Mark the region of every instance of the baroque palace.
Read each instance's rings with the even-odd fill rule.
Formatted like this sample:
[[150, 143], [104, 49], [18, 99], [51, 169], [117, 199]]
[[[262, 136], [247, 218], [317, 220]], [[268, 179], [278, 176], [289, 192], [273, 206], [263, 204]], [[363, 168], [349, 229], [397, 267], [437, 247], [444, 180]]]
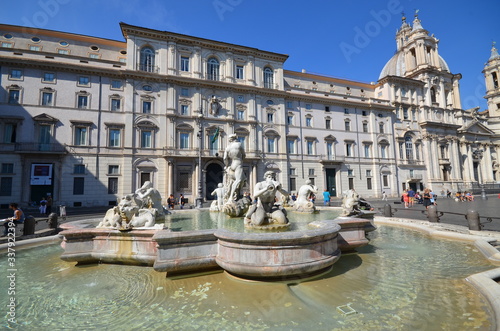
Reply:
[[249, 193], [267, 170], [274, 170], [286, 190], [294, 192], [309, 179], [321, 191], [326, 189], [339, 198], [346, 189], [354, 188], [364, 197], [399, 196], [404, 188], [461, 191], [475, 185], [500, 181], [498, 158], [500, 150], [500, 57], [494, 46], [483, 72], [486, 79], [488, 110], [462, 109], [459, 86], [460, 74], [453, 74], [438, 51], [438, 40], [422, 27], [419, 17], [409, 24], [404, 17], [396, 36], [397, 51], [382, 69], [377, 83], [366, 83], [283, 69], [288, 56], [249, 47], [120, 23], [125, 42], [61, 32], [0, 24], [0, 208], [7, 208], [9, 202], [16, 201], [24, 205], [51, 194], [57, 203], [72, 206], [113, 206], [121, 196], [133, 192], [146, 181], [151, 181], [164, 197], [183, 194], [191, 204], [199, 195], [206, 200], [213, 199], [211, 193], [222, 180], [225, 165], [223, 158], [229, 135], [234, 133], [244, 145], [246, 153], [244, 164], [247, 182], [243, 190]]

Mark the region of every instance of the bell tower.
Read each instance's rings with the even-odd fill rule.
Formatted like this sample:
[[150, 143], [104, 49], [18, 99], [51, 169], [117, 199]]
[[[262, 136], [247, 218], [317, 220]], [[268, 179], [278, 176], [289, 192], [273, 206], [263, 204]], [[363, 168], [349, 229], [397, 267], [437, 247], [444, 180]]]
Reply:
[[486, 96], [488, 109], [490, 117], [495, 117], [500, 120], [500, 56], [495, 46], [495, 42], [493, 42], [491, 53], [490, 57], [488, 61], [485, 65], [483, 72], [485, 77], [486, 87]]

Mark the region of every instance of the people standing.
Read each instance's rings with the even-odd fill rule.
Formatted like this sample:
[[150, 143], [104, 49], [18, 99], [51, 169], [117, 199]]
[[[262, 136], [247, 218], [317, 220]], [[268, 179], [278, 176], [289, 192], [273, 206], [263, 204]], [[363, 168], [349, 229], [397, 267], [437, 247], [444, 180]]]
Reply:
[[185, 204], [185, 199], [183, 195], [184, 194], [180, 194], [179, 201], [180, 209], [183, 209]]
[[39, 208], [40, 214], [45, 215], [46, 213], [46, 209], [47, 199], [46, 201], [45, 197], [41, 197], [43, 198], [41, 199]]
[[46, 208], [46, 215], [50, 215], [50, 214], [52, 211], [53, 200], [51, 194], [48, 194], [47, 198], [46, 201], [47, 199]]
[[[12, 230], [17, 224], [21, 224], [25, 221], [25, 216], [22, 210], [19, 208], [17, 203], [10, 203], [9, 208], [13, 210], [15, 212], [14, 213], [13, 217], [6, 219], [6, 221], [4, 224], [5, 229], [3, 235], [3, 236], [7, 236], [7, 235], [9, 231], [11, 232], [16, 230]], [[15, 236], [15, 231], [14, 234]]]
[[404, 190], [402, 196], [402, 202], [404, 202], [405, 208], [408, 208], [409, 206], [409, 198], [408, 191], [406, 190]]
[[175, 203], [175, 199], [173, 194], [170, 194], [167, 200], [167, 204], [169, 209], [174, 209]]
[[424, 188], [423, 199], [423, 204], [426, 209], [432, 204], [431, 200], [431, 196], [430, 191], [427, 187], [425, 190]]
[[411, 187], [408, 191], [408, 196], [409, 200], [408, 203], [408, 207], [412, 207], [414, 206], [415, 194], [415, 190], [414, 192], [412, 188]]
[[324, 203], [325, 207], [326, 205], [330, 206], [331, 197], [330, 193], [326, 188], [323, 193]]

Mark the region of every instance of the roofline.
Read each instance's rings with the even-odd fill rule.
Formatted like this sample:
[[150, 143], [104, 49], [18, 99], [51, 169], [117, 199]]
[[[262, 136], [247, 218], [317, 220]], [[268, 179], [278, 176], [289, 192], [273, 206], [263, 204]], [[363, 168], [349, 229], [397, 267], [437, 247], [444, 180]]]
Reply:
[[262, 50], [257, 48], [240, 45], [209, 39], [192, 36], [173, 32], [169, 31], [162, 31], [154, 29], [143, 27], [131, 25], [120, 21], [120, 26], [124, 37], [127, 38], [128, 36], [128, 30], [136, 30], [139, 32], [147, 33], [152, 38], [167, 40], [172, 39], [181, 39], [186, 41], [190, 41], [194, 44], [207, 43], [214, 44], [214, 43], [220, 47], [227, 48], [239, 49], [246, 52], [250, 51], [256, 53], [262, 54], [263, 53], [275, 57], [284, 62], [288, 59], [289, 55], [267, 51]]
[[308, 78], [319, 78], [327, 81], [347, 84], [366, 88], [374, 89], [380, 84], [374, 84], [345, 79], [341, 78], [313, 73], [307, 73], [289, 70], [284, 70], [284, 75], [286, 76], [287, 74]]
[[3, 29], [9, 31], [21, 33], [24, 35], [33, 36], [41, 34], [43, 35], [65, 39], [69, 39], [82, 41], [90, 43], [104, 44], [105, 45], [118, 47], [122, 48], [126, 48], [126, 42], [110, 39], [79, 34], [54, 30], [44, 29], [39, 28], [4, 24], [0, 24], [0, 29]]

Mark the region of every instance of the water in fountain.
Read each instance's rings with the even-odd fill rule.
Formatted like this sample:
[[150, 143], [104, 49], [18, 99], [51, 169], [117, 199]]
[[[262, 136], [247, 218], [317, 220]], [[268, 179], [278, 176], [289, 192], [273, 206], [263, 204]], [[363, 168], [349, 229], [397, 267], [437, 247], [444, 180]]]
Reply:
[[[358, 249], [358, 254], [343, 255], [330, 272], [316, 279], [307, 281], [266, 283], [245, 282], [222, 273], [212, 274], [189, 278], [166, 279], [164, 274], [145, 267], [98, 264], [79, 266], [60, 260], [62, 249], [55, 245], [17, 252], [17, 265], [16, 292], [18, 325], [9, 325], [4, 318], [1, 326], [22, 330], [33, 329], [117, 329], [164, 328], [170, 330], [261, 330], [265, 329], [282, 330], [367, 330], [410, 329], [419, 330], [442, 329], [450, 330], [477, 329], [488, 330], [492, 324], [487, 304], [462, 280], [468, 275], [493, 268], [486, 259], [471, 246], [458, 242], [433, 240], [417, 232], [382, 225], [377, 231], [370, 233], [371, 239], [370, 245]], [[6, 289], [9, 285], [5, 273], [8, 268], [5, 255], [0, 261], [0, 269], [4, 270], [0, 280], [0, 288]], [[1, 295], [0, 306], [6, 307], [8, 296]]]

